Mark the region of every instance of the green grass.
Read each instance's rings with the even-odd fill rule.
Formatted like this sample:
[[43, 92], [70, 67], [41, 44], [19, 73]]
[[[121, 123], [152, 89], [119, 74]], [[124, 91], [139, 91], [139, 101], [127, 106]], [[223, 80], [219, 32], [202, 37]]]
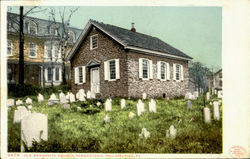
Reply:
[[[102, 104], [99, 108], [96, 105], [97, 100], [89, 100], [85, 102], [71, 104], [71, 110], [64, 110], [61, 105], [48, 106], [46, 100], [42, 103], [33, 103], [34, 110], [41, 113], [48, 114], [49, 132], [48, 141], [43, 141], [39, 143], [34, 142], [32, 148], [25, 151], [34, 152], [89, 152], [112, 153], [222, 153], [222, 121], [218, 121], [212, 120], [210, 124], [205, 124], [203, 118], [203, 103], [201, 99], [194, 101], [192, 106], [192, 110], [187, 110], [187, 102], [181, 99], [171, 100], [167, 102], [163, 100], [156, 100], [157, 104], [157, 113], [148, 113], [148, 100], [144, 101], [146, 109], [146, 113], [141, 116], [130, 119], [128, 116], [130, 111], [136, 112], [136, 100], [126, 100], [126, 109], [120, 110], [119, 99], [113, 99], [112, 112], [108, 112], [111, 122], [103, 125], [102, 119], [106, 113], [104, 109], [104, 101], [99, 100]], [[13, 124], [13, 119], [14, 107], [9, 111], [8, 118], [8, 152], [20, 152], [20, 124]], [[166, 138], [166, 130], [173, 124], [177, 130], [177, 137], [174, 139]], [[151, 134], [151, 137], [147, 140], [139, 138], [139, 134], [144, 126]], [[80, 113], [75, 107], [82, 106]], [[211, 116], [214, 110], [210, 107]], [[183, 121], [178, 125], [180, 118]], [[192, 117], [193, 121], [189, 122]]]

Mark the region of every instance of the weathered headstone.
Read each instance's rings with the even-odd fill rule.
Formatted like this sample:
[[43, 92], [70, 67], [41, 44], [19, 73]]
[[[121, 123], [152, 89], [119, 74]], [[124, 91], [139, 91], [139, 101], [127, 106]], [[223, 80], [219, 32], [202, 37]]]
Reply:
[[125, 99], [121, 99], [120, 105], [121, 103], [121, 109], [124, 109], [126, 106], [126, 100]]
[[219, 104], [216, 100], [213, 104], [214, 116], [215, 121], [216, 120], [220, 120], [219, 106]]
[[145, 100], [147, 98], [147, 94], [144, 92], [142, 95], [142, 99]]
[[101, 106], [101, 102], [97, 102], [96, 104], [98, 107]]
[[218, 98], [222, 98], [223, 96], [223, 94], [221, 90], [219, 91], [218, 92]]
[[136, 114], [132, 112], [129, 113], [129, 118], [132, 119], [136, 116]]
[[91, 92], [89, 91], [87, 91], [87, 99], [90, 99], [91, 97]]
[[66, 99], [69, 100], [70, 98], [70, 92], [68, 92], [66, 96]]
[[217, 96], [217, 90], [215, 88], [215, 91], [214, 91]]
[[44, 96], [39, 93], [37, 97], [39, 103], [40, 102], [44, 101]]
[[170, 127], [166, 132], [166, 137], [169, 138], [169, 137], [173, 139], [176, 137], [177, 133], [177, 128], [176, 130], [172, 124]]
[[78, 100], [81, 101], [86, 101], [85, 96], [86, 98], [86, 95], [84, 89], [80, 89], [78, 92]]
[[103, 118], [103, 123], [109, 123], [110, 122], [110, 118], [107, 113]]
[[23, 101], [19, 99], [19, 100], [16, 101], [16, 104], [17, 106], [23, 104]]
[[138, 103], [137, 104], [137, 115], [139, 116], [145, 112], [145, 106], [143, 102], [139, 99]]
[[142, 130], [140, 134], [139, 135], [140, 138], [143, 138], [148, 139], [150, 137], [150, 133], [149, 130], [148, 132], [146, 128], [142, 128]]
[[32, 110], [33, 108], [32, 104], [31, 106], [30, 104], [28, 107], [29, 110]]
[[70, 104], [64, 103], [63, 106], [64, 109], [70, 109]]
[[91, 91], [90, 93], [90, 97], [93, 99], [97, 98], [96, 97], [95, 92]]
[[32, 104], [32, 99], [28, 97], [25, 102], [27, 103], [25, 104]]
[[192, 109], [192, 103], [189, 99], [187, 102], [187, 107], [188, 109]]
[[69, 94], [69, 99], [70, 103], [77, 101], [75, 99], [75, 95], [72, 93]]
[[13, 99], [8, 99], [7, 102], [7, 107], [14, 106], [15, 104], [15, 100]]
[[149, 102], [149, 112], [153, 112], [156, 113], [156, 103], [154, 99], [150, 99], [152, 100]]
[[108, 111], [112, 111], [112, 100], [111, 99], [107, 99], [105, 103], [105, 111], [108, 112]]
[[206, 107], [205, 109], [204, 107], [204, 119], [205, 123], [210, 123], [211, 119], [210, 113], [210, 109]]
[[78, 106], [77, 109], [77, 111], [81, 111], [81, 107]]
[[19, 106], [17, 109], [17, 110], [14, 111], [14, 116], [13, 123], [20, 123], [23, 118], [25, 118], [25, 117], [30, 115], [32, 113], [26, 109], [27, 108], [23, 106]]
[[48, 101], [48, 105], [51, 105], [59, 103], [59, 100], [54, 93], [52, 93]]
[[197, 98], [199, 97], [199, 93], [200, 92], [196, 91], [193, 93], [196, 99]]
[[60, 102], [61, 104], [65, 104], [69, 102], [68, 101], [66, 98], [65, 94], [61, 92], [59, 95]]
[[21, 152], [24, 152], [24, 147], [23, 142], [28, 148], [32, 147], [32, 141], [36, 141], [39, 143], [41, 140], [42, 139], [46, 141], [48, 140], [48, 119], [47, 115], [38, 113], [34, 112], [36, 113], [29, 114], [31, 115], [25, 117], [21, 122], [21, 141], [22, 139], [21, 146]]
[[210, 100], [210, 93], [208, 91], [206, 94], [207, 100]]

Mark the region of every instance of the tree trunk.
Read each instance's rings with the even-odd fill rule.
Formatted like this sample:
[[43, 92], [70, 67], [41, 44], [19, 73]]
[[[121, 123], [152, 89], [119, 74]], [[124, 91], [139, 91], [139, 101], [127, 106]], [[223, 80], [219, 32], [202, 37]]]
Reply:
[[66, 70], [64, 61], [63, 60], [62, 68], [62, 72], [63, 84], [67, 84], [66, 79]]
[[23, 6], [21, 6], [20, 9], [20, 23], [19, 40], [20, 40], [19, 43], [19, 84], [24, 84], [24, 40], [23, 25]]

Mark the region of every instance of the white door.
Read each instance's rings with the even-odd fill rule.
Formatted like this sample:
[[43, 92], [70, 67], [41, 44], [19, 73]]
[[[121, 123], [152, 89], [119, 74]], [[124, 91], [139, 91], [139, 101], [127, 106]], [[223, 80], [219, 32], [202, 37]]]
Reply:
[[90, 78], [91, 82], [91, 91], [97, 93], [101, 92], [100, 91], [100, 83], [99, 72], [99, 68], [98, 67], [96, 68], [92, 68], [90, 72], [91, 72], [91, 80]]

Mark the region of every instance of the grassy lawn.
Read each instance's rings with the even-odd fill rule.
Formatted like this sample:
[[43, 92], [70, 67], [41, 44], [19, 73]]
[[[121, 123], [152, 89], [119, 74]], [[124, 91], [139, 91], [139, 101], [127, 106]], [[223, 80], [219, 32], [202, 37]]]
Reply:
[[[48, 114], [48, 135], [49, 133], [48, 141], [44, 141], [40, 143], [33, 143], [33, 147], [26, 151], [35, 152], [89, 152], [112, 153], [222, 153], [222, 122], [213, 120], [208, 124], [204, 123], [202, 100], [200, 99], [193, 101], [192, 109], [188, 111], [186, 100], [180, 99], [167, 101], [163, 100], [156, 100], [157, 106], [157, 113], [148, 113], [148, 100], [144, 101], [145, 105], [146, 111], [142, 116], [131, 119], [128, 116], [130, 111], [136, 112], [136, 106], [137, 100], [126, 100], [126, 108], [123, 110], [120, 109], [120, 99], [113, 99], [112, 104], [112, 112], [107, 112], [110, 119], [110, 123], [104, 124], [101, 119], [105, 116], [104, 101], [100, 100], [90, 100], [83, 102], [71, 103], [71, 110], [64, 110], [60, 104], [51, 106], [47, 106], [47, 100], [41, 103], [33, 102], [34, 111], [46, 114]], [[16, 107], [13, 107], [8, 113], [8, 152], [20, 152], [20, 124], [13, 124], [13, 114]], [[173, 124], [177, 130], [177, 137], [174, 139], [166, 138], [166, 131]], [[144, 126], [152, 135], [147, 140], [139, 138], [139, 134]], [[209, 106], [212, 119], [213, 111], [212, 106]], [[102, 102], [101, 106], [96, 106], [97, 101]], [[82, 107], [82, 111], [77, 111], [78, 106]], [[33, 97], [33, 101], [37, 101], [36, 97]], [[220, 110], [220, 115], [222, 115], [222, 110]], [[193, 121], [189, 122], [192, 117]], [[178, 124], [180, 119], [183, 120]]]

